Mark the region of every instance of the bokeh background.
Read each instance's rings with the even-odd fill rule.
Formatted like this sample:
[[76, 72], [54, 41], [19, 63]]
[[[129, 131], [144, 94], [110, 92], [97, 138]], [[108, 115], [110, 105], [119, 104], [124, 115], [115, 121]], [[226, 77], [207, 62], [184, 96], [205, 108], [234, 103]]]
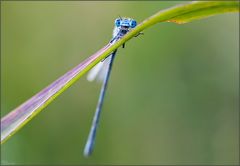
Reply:
[[[235, 13], [231, 13], [212, 17], [186, 24], [178, 25], [171, 23], [160, 23], [144, 31], [144, 34], [127, 42], [125, 49], [120, 49], [114, 65], [104, 105], [94, 153], [90, 158], [83, 158], [83, 150], [88, 134], [98, 98], [101, 85], [97, 83], [89, 83], [84, 76], [46, 108], [1, 147], [1, 164], [8, 164], [226, 164], [239, 164], [239, 114], [238, 110], [239, 96], [239, 16]], [[120, 15], [131, 17], [140, 22], [160, 10], [183, 2], [136, 2], [117, 1], [111, 2], [83, 2], [6, 2], [1, 2], [1, 116], [3, 116], [35, 94], [62, 75], [105, 45], [111, 38], [114, 20]]]

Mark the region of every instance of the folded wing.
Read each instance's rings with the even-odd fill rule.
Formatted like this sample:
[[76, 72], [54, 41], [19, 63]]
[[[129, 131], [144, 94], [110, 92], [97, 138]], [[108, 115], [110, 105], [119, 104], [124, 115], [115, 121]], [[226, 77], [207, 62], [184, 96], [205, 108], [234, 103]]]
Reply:
[[100, 62], [90, 70], [87, 76], [87, 80], [90, 81], [98, 80], [96, 81], [100, 82], [103, 82], [104, 78], [106, 77], [107, 71], [108, 70], [111, 58], [111, 56], [108, 57], [103, 61]]

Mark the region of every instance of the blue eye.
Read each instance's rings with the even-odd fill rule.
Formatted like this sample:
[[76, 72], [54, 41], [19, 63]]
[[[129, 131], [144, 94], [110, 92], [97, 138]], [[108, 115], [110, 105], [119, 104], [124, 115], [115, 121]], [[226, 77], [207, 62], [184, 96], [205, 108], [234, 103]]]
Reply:
[[135, 20], [131, 20], [130, 24], [131, 28], [132, 28], [136, 27], [137, 23]]
[[118, 18], [118, 19], [115, 20], [115, 26], [118, 27], [120, 26], [121, 21], [122, 20]]

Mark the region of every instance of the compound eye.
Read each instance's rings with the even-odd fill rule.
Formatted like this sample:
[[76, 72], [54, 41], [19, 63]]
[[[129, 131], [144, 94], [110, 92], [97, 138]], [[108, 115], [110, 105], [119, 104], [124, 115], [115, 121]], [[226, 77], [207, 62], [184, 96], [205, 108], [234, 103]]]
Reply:
[[130, 24], [131, 28], [132, 28], [136, 27], [137, 23], [135, 20], [131, 20]]
[[118, 19], [115, 20], [115, 26], [118, 27], [120, 26], [121, 21], [122, 20], [118, 18]]

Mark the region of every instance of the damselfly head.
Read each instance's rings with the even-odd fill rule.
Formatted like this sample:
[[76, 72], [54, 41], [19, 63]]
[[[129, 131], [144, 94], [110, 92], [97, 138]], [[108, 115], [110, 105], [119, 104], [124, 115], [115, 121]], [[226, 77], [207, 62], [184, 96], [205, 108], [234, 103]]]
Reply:
[[131, 18], [120, 18], [122, 17], [118, 18], [115, 20], [115, 26], [117, 27], [128, 28], [132, 28], [136, 27], [137, 23], [136, 20], [135, 20]]

